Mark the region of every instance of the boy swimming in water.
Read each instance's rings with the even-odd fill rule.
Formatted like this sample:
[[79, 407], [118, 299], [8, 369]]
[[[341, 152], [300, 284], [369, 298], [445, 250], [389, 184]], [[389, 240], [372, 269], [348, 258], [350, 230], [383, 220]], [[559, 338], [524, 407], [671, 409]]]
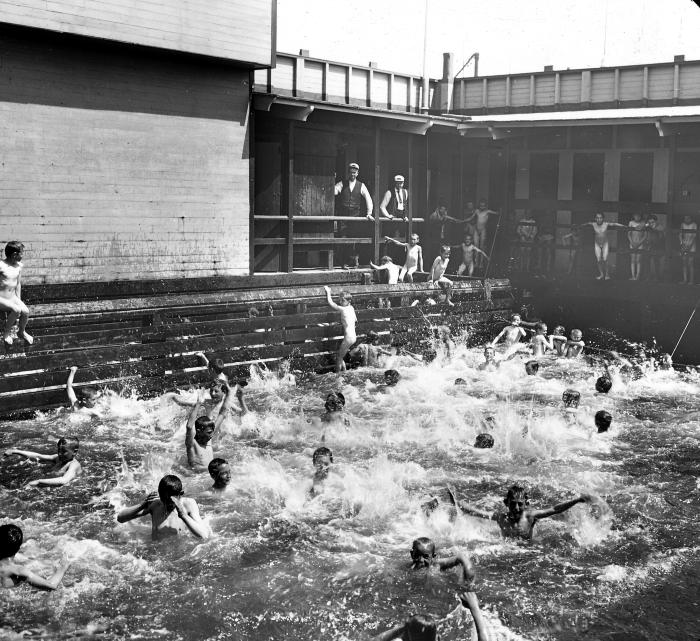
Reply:
[[521, 338], [526, 336], [526, 332], [521, 326], [522, 320], [519, 314], [516, 313], [511, 315], [511, 323], [502, 330], [491, 342], [491, 346], [495, 347], [498, 342], [503, 338], [506, 351], [508, 351], [515, 347], [519, 342]]
[[472, 563], [468, 555], [463, 552], [458, 552], [454, 556], [443, 558], [437, 558], [437, 555], [435, 543], [428, 537], [419, 537], [413, 541], [410, 553], [412, 561], [411, 568], [415, 570], [419, 569], [437, 567], [441, 572], [461, 565], [462, 571], [461, 581], [467, 585], [472, 584], [475, 576]]
[[78, 367], [72, 365], [66, 384], [66, 389], [71, 409], [75, 410], [85, 408], [89, 409], [93, 408], [97, 400], [101, 395], [101, 391], [94, 387], [83, 387], [76, 391], [73, 386], [74, 380]]
[[[185, 442], [189, 466], [198, 471], [206, 470], [213, 457], [213, 452], [211, 440], [232, 407], [233, 397], [232, 389], [223, 381], [221, 385], [226, 389], [226, 394], [218, 415], [215, 421], [206, 415], [198, 417], [204, 397], [204, 391], [199, 389], [197, 401], [188, 418], [186, 429], [186, 437]], [[247, 407], [243, 398], [243, 393], [240, 387], [236, 385], [236, 393], [242, 408], [242, 414], [247, 413]]]
[[310, 491], [311, 496], [316, 496], [322, 491], [324, 483], [328, 477], [333, 460], [333, 455], [330, 449], [326, 447], [319, 447], [313, 452], [312, 459], [314, 470], [314, 474], [312, 483], [312, 487]]
[[19, 318], [17, 337], [23, 339], [26, 344], [31, 345], [34, 341], [33, 337], [26, 332], [29, 312], [27, 307], [21, 299], [21, 272], [23, 267], [22, 260], [24, 252], [24, 245], [17, 241], [9, 241], [5, 247], [5, 259], [0, 260], [0, 311], [8, 312], [3, 332], [3, 340], [7, 348], [13, 344], [12, 329]]
[[565, 512], [577, 504], [591, 501], [592, 497], [587, 494], [581, 494], [578, 498], [543, 509], [528, 508], [529, 500], [526, 489], [518, 485], [514, 485], [509, 488], [506, 496], [503, 501], [507, 508], [507, 512], [498, 511], [491, 513], [463, 501], [456, 501], [457, 507], [467, 514], [496, 522], [504, 536], [531, 540], [533, 533], [534, 527], [539, 520]]
[[585, 344], [582, 338], [582, 332], [578, 329], [573, 329], [570, 335], [570, 339], [566, 343], [566, 358], [572, 358], [577, 357], [581, 354]]
[[547, 338], [547, 325], [544, 323], [537, 323], [536, 327], [536, 331], [531, 340], [532, 355], [536, 358], [544, 356], [548, 350], [553, 350], [554, 346], [552, 342], [552, 337]]
[[329, 306], [340, 313], [341, 321], [344, 332], [344, 336], [338, 349], [336, 357], [336, 372], [346, 371], [346, 367], [344, 361], [345, 356], [357, 340], [356, 331], [357, 316], [352, 305], [352, 294], [341, 292], [339, 305], [332, 300], [331, 291], [328, 286], [324, 286], [326, 293]]
[[116, 518], [119, 523], [124, 523], [150, 514], [152, 521], [152, 539], [157, 540], [163, 537], [179, 534], [186, 531], [191, 532], [196, 538], [207, 539], [210, 533], [208, 528], [201, 518], [196, 500], [189, 498], [183, 498], [184, 492], [181, 480], [176, 475], [166, 475], [160, 480], [157, 492], [150, 493], [142, 503], [121, 510]]
[[[403, 641], [439, 641], [438, 622], [431, 615], [417, 614], [408, 618], [404, 623], [374, 637], [371, 641], [391, 641], [399, 639]], [[479, 606], [478, 599], [475, 593], [470, 591], [464, 591], [457, 595], [463, 607], [469, 610], [473, 619], [478, 641], [489, 641], [487, 630]]]
[[23, 532], [19, 526], [12, 524], [5, 524], [0, 527], [0, 587], [13, 587], [23, 582], [40, 589], [51, 590], [57, 589], [70, 565], [70, 562], [63, 562], [49, 579], [44, 578], [28, 569], [14, 559], [23, 542]]
[[231, 471], [228, 462], [222, 458], [213, 458], [208, 465], [208, 471], [214, 482], [212, 489], [216, 491], [222, 491], [226, 489], [231, 479]]
[[479, 364], [478, 369], [481, 371], [496, 371], [499, 366], [499, 362], [495, 358], [495, 348], [490, 344], [485, 346], [483, 354], [485, 359], [483, 363]]
[[30, 481], [27, 486], [61, 486], [69, 484], [82, 473], [82, 467], [75, 457], [79, 448], [79, 440], [74, 437], [62, 437], [57, 441], [57, 454], [43, 454], [30, 451], [15, 449], [10, 449], [5, 452], [5, 456], [18, 455], [27, 458], [56, 463], [53, 468], [57, 476]]
[[217, 358], [212, 361], [209, 360], [203, 352], [198, 352], [196, 355], [208, 369], [210, 375], [214, 381], [219, 380], [229, 383], [229, 379], [224, 370], [225, 369], [225, 365], [222, 359]]
[[374, 330], [367, 333], [364, 342], [358, 344], [347, 353], [350, 361], [355, 363], [359, 366], [368, 367], [374, 367], [379, 366], [382, 356], [389, 356], [393, 355], [390, 351], [376, 345], [379, 336]]
[[408, 243], [400, 242], [389, 236], [383, 237], [386, 241], [405, 248], [406, 252], [405, 262], [399, 273], [398, 281], [401, 282], [413, 283], [413, 274], [417, 271], [423, 271], [423, 262], [422, 249], [419, 244], [419, 234], [412, 234]]

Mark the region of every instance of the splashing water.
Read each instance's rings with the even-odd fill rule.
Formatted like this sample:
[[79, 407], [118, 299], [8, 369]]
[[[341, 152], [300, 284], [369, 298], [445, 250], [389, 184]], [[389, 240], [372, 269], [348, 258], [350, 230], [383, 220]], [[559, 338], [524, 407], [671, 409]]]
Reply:
[[[26, 540], [16, 559], [45, 576], [65, 557], [74, 561], [58, 591], [43, 594], [26, 586], [0, 591], [0, 638], [201, 639], [359, 639], [389, 628], [417, 611], [442, 617], [442, 639], [469, 639], [472, 618], [455, 602], [458, 574], [411, 572], [408, 552], [415, 537], [430, 536], [443, 556], [468, 549], [476, 567], [478, 592], [492, 640], [639, 639], [682, 640], [696, 632], [686, 609], [698, 601], [700, 563], [697, 543], [700, 376], [656, 371], [630, 382], [616, 375], [610, 395], [595, 394], [594, 383], [600, 372], [582, 362], [543, 360], [539, 377], [525, 376], [524, 359], [513, 358], [494, 372], [478, 372], [481, 350], [458, 346], [448, 360], [443, 354], [427, 367], [400, 357], [390, 363], [403, 375], [397, 387], [382, 389], [379, 369], [316, 377], [299, 387], [289, 387], [261, 368], [245, 390], [251, 414], [226, 420], [214, 442], [215, 453], [231, 462], [232, 480], [224, 493], [212, 494], [210, 476], [189, 472], [184, 455], [186, 409], [168, 402], [106, 395], [92, 415], [62, 411], [39, 415], [34, 420], [1, 424], [0, 445], [53, 453], [58, 435], [78, 436], [84, 475], [66, 488], [27, 489], [26, 482], [42, 475], [43, 466], [7, 456], [0, 471], [0, 521], [21, 525]], [[167, 472], [178, 474], [215, 534], [199, 544], [189, 536], [153, 543], [146, 519], [117, 524], [116, 511], [141, 500]], [[454, 486], [457, 496], [492, 512], [501, 504], [507, 487], [516, 481], [528, 485], [532, 505], [544, 507], [589, 492], [595, 500], [537, 524], [531, 544], [503, 539], [494, 523], [457, 513], [446, 499], [445, 485]], [[312, 451], [322, 443], [333, 450], [334, 463], [322, 491], [311, 495]], [[341, 389], [347, 402], [341, 421], [319, 422], [326, 393]], [[580, 408], [572, 420], [562, 414], [561, 392], [572, 387], [581, 393]], [[592, 416], [601, 408], [611, 412], [615, 420], [609, 433], [596, 435]], [[474, 449], [475, 436], [488, 430], [495, 440], [493, 449]], [[667, 612], [641, 617], [651, 599]], [[428, 516], [420, 505], [437, 496], [439, 507]], [[467, 386], [452, 384], [460, 376]]]

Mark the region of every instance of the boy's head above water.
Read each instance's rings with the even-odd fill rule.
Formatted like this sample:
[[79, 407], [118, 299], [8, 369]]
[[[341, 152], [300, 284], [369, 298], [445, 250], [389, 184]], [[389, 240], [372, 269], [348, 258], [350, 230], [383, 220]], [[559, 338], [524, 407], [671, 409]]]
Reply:
[[208, 465], [208, 471], [211, 477], [214, 481], [214, 488], [219, 489], [225, 488], [229, 483], [231, 479], [231, 473], [229, 464], [225, 459], [219, 458], [214, 458]]
[[533, 376], [537, 374], [539, 370], [539, 363], [535, 360], [530, 360], [525, 363], [525, 370], [528, 375]]
[[344, 395], [340, 392], [330, 392], [327, 396], [325, 402], [325, 408], [327, 412], [337, 412], [342, 411], [345, 405], [345, 399]]
[[477, 435], [475, 442], [474, 447], [481, 449], [492, 448], [494, 444], [494, 439], [492, 435], [487, 433], [482, 433]]
[[62, 437], [57, 442], [57, 453], [60, 461], [68, 461], [73, 460], [79, 449], [79, 440], [74, 437]]
[[582, 331], [579, 329], [573, 329], [571, 332], [570, 336], [571, 340], [576, 341], [580, 341], [582, 338]]
[[599, 410], [595, 415], [595, 424], [599, 433], [605, 432], [609, 429], [612, 422], [612, 415], [608, 412], [604, 410]]
[[427, 567], [431, 565], [436, 555], [436, 548], [434, 543], [429, 537], [419, 537], [413, 541], [411, 552], [410, 552], [413, 563], [413, 568]]
[[204, 446], [208, 444], [214, 434], [215, 428], [215, 422], [207, 416], [199, 416], [195, 422], [195, 439], [200, 446]]
[[333, 461], [333, 456], [332, 452], [329, 448], [322, 446], [315, 450], [312, 455], [312, 462], [315, 469], [320, 470], [329, 468]]
[[23, 542], [23, 533], [20, 527], [13, 524], [7, 524], [0, 526], [0, 559], [10, 558], [16, 555], [20, 548]]
[[514, 484], [508, 489], [507, 494], [503, 501], [508, 509], [509, 514], [513, 517], [518, 518], [522, 515], [529, 503], [529, 498], [526, 489], [520, 485]]
[[184, 492], [180, 478], [174, 475], [165, 475], [160, 481], [158, 487], [158, 494], [161, 500], [166, 506], [170, 506], [172, 503], [172, 497], [180, 497], [184, 495]]
[[391, 369], [384, 372], [384, 381], [387, 386], [395, 386], [399, 381], [401, 377], [399, 372], [395, 369]]
[[404, 630], [405, 636], [401, 637], [407, 641], [437, 641], [438, 637], [437, 630], [437, 622], [429, 615], [418, 614], [410, 617], [404, 625]]
[[601, 376], [596, 380], [595, 387], [596, 391], [600, 393], [608, 393], [612, 386], [612, 380], [607, 376]]
[[76, 390], [76, 396], [79, 407], [91, 408], [95, 406], [97, 400], [101, 395], [101, 391], [95, 387], [89, 386], [87, 387], [83, 387]]
[[513, 313], [510, 318], [512, 326], [513, 325], [520, 325], [521, 321], [521, 315], [516, 313]]
[[212, 381], [209, 386], [209, 391], [211, 399], [215, 402], [218, 402], [223, 399], [226, 391], [224, 386], [218, 381]]

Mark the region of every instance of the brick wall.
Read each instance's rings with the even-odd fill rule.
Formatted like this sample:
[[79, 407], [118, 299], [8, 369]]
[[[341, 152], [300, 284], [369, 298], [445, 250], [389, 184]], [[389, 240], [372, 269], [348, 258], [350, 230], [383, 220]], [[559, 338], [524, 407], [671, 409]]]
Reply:
[[0, 243], [16, 238], [27, 245], [24, 280], [29, 283], [166, 278], [244, 274], [248, 272], [249, 180], [248, 135], [249, 73], [236, 68], [119, 46], [66, 43], [64, 38], [33, 40], [15, 35], [0, 40]]

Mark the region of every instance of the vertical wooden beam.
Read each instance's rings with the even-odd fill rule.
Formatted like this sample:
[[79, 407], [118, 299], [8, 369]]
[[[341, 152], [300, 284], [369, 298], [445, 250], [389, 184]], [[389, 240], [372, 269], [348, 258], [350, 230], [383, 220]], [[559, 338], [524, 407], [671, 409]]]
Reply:
[[616, 104], [620, 99], [620, 68], [615, 68], [614, 72], [613, 95], [613, 100]]
[[585, 70], [581, 72], [580, 87], [580, 103], [587, 104], [591, 102], [592, 88], [592, 74], [591, 70]]
[[393, 109], [393, 99], [392, 101], [393, 95], [394, 75], [392, 72], [389, 76], [388, 84], [387, 99], [387, 107], [389, 110]]
[[330, 68], [329, 70], [330, 65], [327, 61], [323, 64], [322, 77], [322, 101], [328, 101], [328, 82], [329, 74]]
[[673, 104], [677, 105], [680, 97], [680, 66], [677, 62], [674, 66], [673, 89]]
[[554, 102], [555, 106], [558, 106], [561, 100], [561, 84], [560, 73], [556, 71], [555, 75], [554, 90]]
[[559, 166], [558, 187], [557, 200], [571, 201], [573, 197], [573, 179], [574, 155], [572, 150], [560, 151], [559, 158]]
[[407, 93], [408, 91], [407, 100], [407, 107], [406, 111], [411, 112], [413, 105], [413, 78], [410, 76], [408, 76], [407, 81]]
[[527, 151], [520, 151], [517, 153], [516, 164], [516, 170], [514, 190], [516, 200], [525, 200], [529, 198], [530, 168], [530, 161], [531, 153]]
[[676, 203], [675, 182], [677, 153], [677, 135], [672, 135], [667, 140], [669, 147], [668, 193], [668, 214], [665, 227], [666, 248], [665, 265], [665, 275], [668, 280], [671, 276], [671, 261], [676, 252], [677, 235], [671, 231], [672, 224], [675, 222], [676, 210]]
[[475, 199], [477, 202], [481, 199], [488, 199], [490, 190], [490, 153], [487, 151], [480, 151], [477, 156], [477, 174], [476, 195]]
[[482, 108], [487, 110], [488, 106], [488, 80], [485, 76], [482, 80]]
[[352, 66], [348, 66], [347, 68], [345, 88], [345, 103], [350, 105], [351, 88]]
[[379, 252], [381, 229], [379, 204], [383, 195], [381, 188], [380, 190], [381, 166], [380, 160], [381, 152], [381, 131], [377, 120], [375, 120], [374, 129], [374, 196], [373, 200], [374, 204], [374, 213], [373, 236], [373, 260], [377, 265], [379, 262]]
[[509, 74], [506, 78], [505, 97], [505, 107], [508, 108], [511, 106], [511, 90], [512, 92], [511, 85], [511, 77]]
[[609, 202], [619, 202], [621, 152], [616, 150], [610, 150], [605, 152], [604, 169], [603, 200]]
[[648, 102], [649, 76], [649, 70], [648, 66], [644, 66], [643, 71], [642, 99], [645, 106]]
[[371, 108], [372, 104], [372, 93], [374, 78], [374, 72], [372, 68], [368, 69], [367, 87], [366, 106]]
[[652, 199], [652, 203], [668, 203], [669, 164], [670, 150], [666, 148], [654, 150], [653, 155]]
[[[248, 101], [248, 118], [249, 128], [248, 132], [249, 182], [249, 262], [249, 274], [253, 276], [255, 269], [255, 247], [254, 243], [255, 233], [255, 223], [254, 219], [255, 209], [255, 142], [255, 111], [252, 107], [252, 100]], [[250, 77], [249, 87], [253, 88], [254, 72], [250, 72]]]
[[535, 105], [535, 78], [534, 74], [530, 74], [529, 97], [529, 105], [532, 110]]
[[293, 242], [294, 226], [293, 221], [294, 199], [294, 166], [295, 122], [290, 119], [289, 124], [287, 145], [288, 145], [287, 187], [287, 224], [288, 228], [287, 232], [286, 257], [286, 271], [290, 274], [293, 270], [293, 253], [294, 249]]
[[407, 240], [413, 232], [413, 212], [415, 208], [414, 201], [415, 190], [413, 190], [413, 184], [414, 172], [413, 168], [414, 162], [414, 134], [408, 134], [408, 172], [407, 176], [408, 180], [408, 217]]

